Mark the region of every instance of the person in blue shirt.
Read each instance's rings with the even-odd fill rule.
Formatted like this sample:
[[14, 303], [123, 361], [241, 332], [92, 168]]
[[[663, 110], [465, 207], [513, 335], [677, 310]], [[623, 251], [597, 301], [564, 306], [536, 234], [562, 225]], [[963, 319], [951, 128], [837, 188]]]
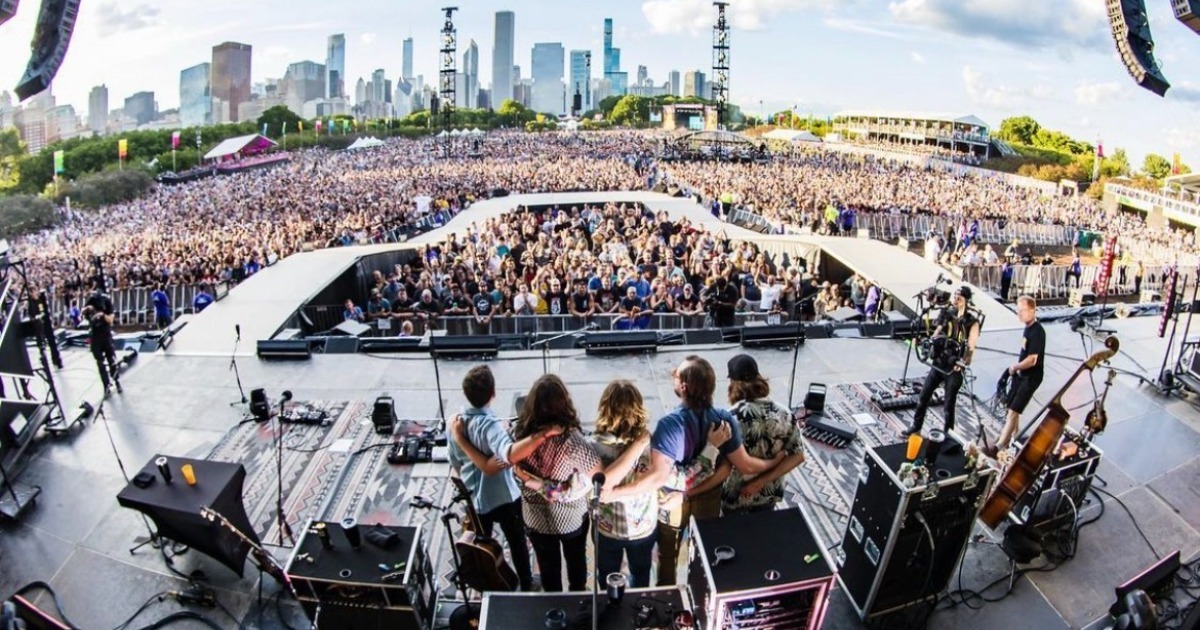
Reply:
[[530, 456], [547, 439], [562, 433], [562, 427], [553, 426], [514, 442], [503, 422], [495, 416], [490, 407], [495, 395], [495, 379], [488, 366], [480, 365], [469, 370], [463, 379], [462, 388], [469, 404], [462, 414], [452, 419], [448, 428], [452, 438], [447, 445], [450, 464], [459, 474], [472, 495], [471, 499], [479, 515], [484, 534], [490, 537], [495, 525], [499, 525], [506, 538], [522, 592], [534, 589], [529, 551], [522, 512], [521, 493], [511, 467]]
[[206, 286], [200, 289], [195, 295], [192, 301], [193, 313], [200, 313], [211, 304], [215, 301], [212, 295], [208, 291]]
[[[689, 556], [683, 547], [691, 514], [701, 518], [719, 515], [721, 495], [719, 487], [701, 495], [688, 496], [687, 488], [680, 488], [671, 478], [686, 470], [692, 470], [697, 460], [711, 456], [706, 446], [710, 444], [717, 447], [718, 457], [725, 459], [744, 476], [753, 476], [770, 469], [783, 459], [782, 451], [771, 461], [750, 456], [744, 446], [741, 428], [730, 412], [713, 406], [716, 376], [713, 366], [704, 358], [691, 354], [672, 372], [674, 392], [681, 402], [677, 408], [658, 420], [651, 442], [651, 459], [648, 471], [632, 483], [624, 484], [604, 493], [601, 500], [607, 502], [659, 488], [662, 507], [658, 532], [659, 558], [657, 585], [661, 586], [675, 584], [678, 559]], [[686, 481], [689, 488], [703, 480], [697, 477]], [[710, 462], [703, 468], [710, 475], [716, 462]]]
[[169, 297], [163, 289], [163, 285], [159, 283], [151, 295], [151, 300], [153, 304], [155, 315], [155, 322], [158, 329], [164, 329], [172, 323], [172, 310]]

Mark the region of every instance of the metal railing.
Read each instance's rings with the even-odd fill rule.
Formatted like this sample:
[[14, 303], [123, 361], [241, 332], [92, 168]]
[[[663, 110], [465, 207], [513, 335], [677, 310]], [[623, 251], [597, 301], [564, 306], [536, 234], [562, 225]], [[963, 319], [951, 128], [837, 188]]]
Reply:
[[[945, 234], [948, 229], [954, 229], [956, 239], [959, 222], [953, 218], [930, 215], [918, 215], [871, 213], [856, 214], [856, 229], [870, 229], [871, 238], [886, 240], [905, 238], [912, 240], [922, 240], [932, 233]], [[1077, 243], [1079, 229], [1064, 225], [1006, 222], [1002, 223], [995, 220], [981, 220], [979, 226], [977, 242], [992, 244], [1007, 244], [1018, 238], [1023, 245], [1068, 246]]]
[[[1013, 274], [1007, 298], [1012, 299], [1019, 295], [1026, 294], [1038, 299], [1067, 299], [1072, 289], [1081, 288], [1096, 291], [1101, 265], [1083, 265], [1078, 279], [1069, 274], [1070, 265], [1018, 265], [1013, 267]], [[1115, 263], [1109, 283], [1109, 293], [1117, 295], [1136, 294], [1140, 291], [1164, 292], [1166, 265], [1146, 265], [1140, 283], [1135, 276], [1137, 267], [1127, 264], [1122, 274], [1121, 265]], [[963, 281], [998, 294], [1002, 284], [1002, 266], [967, 266], [961, 269]], [[1194, 280], [1195, 268], [1188, 269], [1180, 267], [1180, 287], [1187, 286]]]
[[1105, 192], [1135, 202], [1128, 204], [1144, 211], [1149, 211], [1155, 206], [1161, 207], [1169, 219], [1185, 223], [1194, 227], [1200, 226], [1200, 203], [1187, 201], [1163, 194], [1112, 183], [1106, 183]]

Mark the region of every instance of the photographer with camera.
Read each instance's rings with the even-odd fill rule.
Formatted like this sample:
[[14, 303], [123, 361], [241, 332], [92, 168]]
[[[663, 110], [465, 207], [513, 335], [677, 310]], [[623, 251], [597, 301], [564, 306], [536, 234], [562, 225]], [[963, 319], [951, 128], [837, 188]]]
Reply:
[[931, 367], [919, 397], [912, 427], [901, 434], [907, 436], [920, 433], [924, 423], [929, 404], [937, 387], [943, 384], [945, 397], [944, 404], [945, 431], [954, 428], [958, 393], [963, 383], [963, 370], [970, 364], [979, 339], [980, 327], [980, 318], [970, 307], [972, 292], [968, 286], [962, 286], [954, 293], [951, 306], [941, 310], [932, 338], [932, 351], [929, 357]]
[[712, 321], [712, 325], [716, 327], [729, 327], [735, 325], [735, 308], [740, 297], [738, 291], [729, 284], [727, 278], [723, 275], [717, 277], [715, 283], [705, 288], [702, 294], [701, 299], [705, 310]]
[[114, 309], [112, 300], [98, 288], [87, 301], [83, 310], [83, 316], [89, 327], [89, 346], [96, 363], [106, 395], [110, 390], [114, 383], [117, 391], [122, 392], [116, 361], [113, 335]]

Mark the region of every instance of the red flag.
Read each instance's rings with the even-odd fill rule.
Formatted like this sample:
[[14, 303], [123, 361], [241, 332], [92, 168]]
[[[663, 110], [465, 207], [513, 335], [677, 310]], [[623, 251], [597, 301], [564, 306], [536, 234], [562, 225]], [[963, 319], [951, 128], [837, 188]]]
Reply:
[[1105, 157], [1103, 148], [1102, 141], [1097, 143], [1096, 153], [1097, 157], [1101, 158]]
[[1112, 271], [1116, 255], [1117, 235], [1112, 233], [1106, 240], [1102, 262], [1098, 276], [1096, 289], [1097, 297], [1103, 299], [1106, 295], [1109, 289], [1109, 282], [1112, 276]]
[[174, 150], [178, 148], [180, 144], [181, 135], [180, 131], [175, 131], [172, 135], [172, 149]]

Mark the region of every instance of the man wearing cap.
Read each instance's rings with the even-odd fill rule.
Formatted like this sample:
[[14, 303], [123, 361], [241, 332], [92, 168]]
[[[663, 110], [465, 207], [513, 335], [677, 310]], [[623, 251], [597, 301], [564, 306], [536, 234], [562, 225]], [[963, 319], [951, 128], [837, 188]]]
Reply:
[[1008, 373], [1014, 377], [1011, 387], [1011, 393], [1007, 405], [1006, 423], [995, 445], [988, 445], [983, 450], [988, 456], [995, 457], [999, 450], [1007, 448], [1019, 427], [1020, 417], [1043, 380], [1046, 337], [1045, 331], [1036, 316], [1036, 302], [1031, 296], [1023, 295], [1017, 298], [1017, 315], [1024, 325], [1022, 344], [1018, 362], [1008, 368]]
[[728, 361], [728, 395], [732, 414], [740, 426], [747, 454], [769, 462], [783, 455], [783, 459], [769, 469], [757, 475], [746, 475], [735, 469], [727, 458], [718, 465], [714, 474], [696, 487], [693, 492], [700, 494], [723, 483], [722, 511], [725, 515], [743, 512], [771, 511], [783, 497], [785, 475], [805, 460], [801, 435], [790, 411], [772, 400], [768, 381], [760, 374], [755, 358], [742, 353]]
[[952, 306], [941, 311], [933, 334], [934, 350], [930, 358], [931, 368], [926, 378], [914, 416], [914, 422], [911, 428], [902, 433], [906, 436], [920, 433], [933, 395], [939, 385], [943, 385], [945, 394], [944, 407], [945, 430], [954, 428], [957, 395], [963, 383], [962, 369], [970, 365], [979, 338], [980, 324], [978, 317], [970, 308], [972, 290], [964, 284], [955, 292]]

